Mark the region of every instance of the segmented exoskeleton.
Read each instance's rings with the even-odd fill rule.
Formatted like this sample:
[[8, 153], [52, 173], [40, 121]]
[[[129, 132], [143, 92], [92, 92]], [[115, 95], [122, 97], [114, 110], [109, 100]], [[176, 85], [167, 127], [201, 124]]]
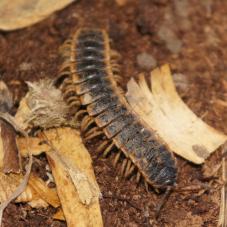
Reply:
[[133, 172], [137, 171], [136, 178], [139, 182], [141, 174], [145, 180], [145, 183], [157, 188], [165, 188], [169, 186], [173, 186], [176, 182], [177, 174], [174, 157], [161, 140], [152, 129], [147, 127], [144, 123], [133, 111], [127, 102], [122, 92], [121, 88], [118, 87], [117, 82], [119, 79], [119, 67], [117, 63], [118, 56], [117, 52], [110, 49], [110, 42], [107, 34], [104, 30], [94, 29], [79, 29], [71, 39], [66, 42], [62, 49], [65, 57], [65, 61], [61, 69], [60, 77], [64, 78], [62, 89], [65, 99], [70, 106], [77, 108], [81, 105], [86, 107], [82, 110], [77, 111], [76, 116], [83, 114], [83, 119], [81, 123], [81, 127], [86, 140], [102, 134], [104, 134], [106, 138], [97, 149], [103, 151], [106, 156], [115, 146], [118, 150], [114, 159], [114, 166], [120, 161], [120, 156], [124, 157], [122, 162], [121, 173], [126, 177], [130, 176]]

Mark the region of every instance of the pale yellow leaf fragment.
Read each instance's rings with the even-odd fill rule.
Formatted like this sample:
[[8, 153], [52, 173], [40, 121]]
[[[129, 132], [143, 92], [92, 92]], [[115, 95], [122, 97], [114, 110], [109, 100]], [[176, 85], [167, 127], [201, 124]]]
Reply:
[[199, 164], [203, 163], [208, 156], [227, 140], [227, 136], [221, 133], [209, 126], [194, 114], [181, 99], [177, 93], [171, 76], [169, 65], [165, 65], [160, 68], [158, 68], [151, 72], [151, 91], [149, 88], [143, 75], [140, 75], [140, 79], [138, 84], [132, 79], [129, 81], [128, 86], [127, 99], [133, 109], [144, 121], [149, 127], [156, 131], [158, 136], [162, 139], [173, 152], [194, 163]]
[[63, 8], [74, 1], [75, 0], [19, 0], [15, 0], [11, 1], [7, 0], [1, 0], [0, 3], [0, 29], [8, 31], [8, 30], [12, 30], [21, 28], [26, 27], [33, 24], [38, 22], [44, 19], [54, 12]]

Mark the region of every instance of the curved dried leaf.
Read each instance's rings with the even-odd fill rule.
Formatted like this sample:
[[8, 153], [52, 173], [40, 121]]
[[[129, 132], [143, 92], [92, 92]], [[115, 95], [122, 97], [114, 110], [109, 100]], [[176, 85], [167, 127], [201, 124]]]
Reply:
[[177, 93], [171, 76], [170, 70], [168, 64], [151, 72], [151, 78], [150, 76], [152, 90], [150, 90], [142, 74], [138, 84], [132, 79], [128, 84], [127, 100], [138, 115], [156, 132], [172, 151], [186, 159], [197, 164], [203, 163], [208, 156], [227, 140], [227, 136], [219, 132], [205, 123], [192, 112], [181, 99]]

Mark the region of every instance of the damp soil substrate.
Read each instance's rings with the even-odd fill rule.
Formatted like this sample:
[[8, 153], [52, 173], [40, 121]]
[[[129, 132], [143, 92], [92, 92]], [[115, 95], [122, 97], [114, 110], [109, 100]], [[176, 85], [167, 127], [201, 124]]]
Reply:
[[[141, 71], [149, 75], [137, 63], [137, 55], [144, 52], [151, 54], [156, 60], [158, 65], [169, 63], [174, 73], [182, 73], [186, 78], [177, 88], [181, 97], [194, 112], [206, 122], [222, 132], [227, 133], [227, 117], [226, 110], [219, 100], [223, 100], [226, 94], [227, 53], [226, 49], [227, 39], [226, 33], [227, 29], [227, 2], [218, 0], [213, 2], [210, 7], [195, 0], [188, 1], [186, 20], [190, 21], [190, 25], [182, 23], [182, 18], [177, 18], [185, 15], [176, 10], [176, 1], [129, 0], [122, 8], [113, 0], [80, 0], [72, 4], [63, 10], [52, 15], [47, 19], [33, 26], [16, 31], [8, 32], [0, 32], [0, 76], [9, 86], [14, 95], [16, 109], [19, 101], [25, 94], [27, 90], [26, 81], [35, 81], [41, 78], [49, 77], [53, 78], [57, 75], [61, 60], [59, 56], [59, 48], [69, 35], [76, 31], [79, 27], [86, 26], [105, 28], [113, 41], [112, 46], [121, 53], [122, 59], [120, 63], [122, 70], [121, 74], [123, 81], [122, 85], [124, 89], [130, 77], [136, 78]], [[136, 185], [135, 181], [123, 179], [119, 174], [119, 168], [113, 168], [111, 156], [106, 159], [97, 155], [95, 148], [100, 139], [87, 144], [88, 149], [92, 157], [95, 172], [103, 197], [100, 201], [104, 224], [106, 226], [216, 226], [219, 213], [220, 197], [220, 187], [212, 182], [212, 176], [207, 178], [206, 173], [211, 171], [221, 160], [221, 153], [220, 149], [211, 156], [203, 166], [196, 166], [178, 157], [179, 175], [178, 184], [183, 187], [193, 185], [212, 183], [212, 187], [208, 191], [173, 192], [161, 212], [159, 219], [155, 221], [154, 216], [154, 210], [164, 194], [158, 194], [151, 190], [147, 192], [143, 184]], [[10, 204], [4, 213], [3, 223], [5, 227], [16, 226], [67, 226], [64, 222], [56, 221], [51, 218], [55, 210], [50, 207], [46, 209], [32, 209], [28, 204]], [[160, 29], [169, 13], [174, 21], [170, 27], [175, 33], [177, 38], [181, 41], [182, 46], [178, 53], [172, 53], [158, 35]], [[33, 172], [45, 179], [44, 167], [46, 163], [45, 157], [41, 156], [34, 165]], [[220, 177], [220, 173], [214, 177]]]

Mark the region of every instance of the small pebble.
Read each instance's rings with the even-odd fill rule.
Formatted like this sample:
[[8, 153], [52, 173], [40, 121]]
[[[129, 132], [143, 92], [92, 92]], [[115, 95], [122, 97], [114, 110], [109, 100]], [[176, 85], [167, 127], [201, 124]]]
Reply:
[[133, 195], [132, 198], [132, 200], [137, 200], [141, 199], [141, 196], [139, 195]]
[[145, 52], [142, 53], [138, 55], [137, 56], [137, 63], [139, 66], [140, 67], [145, 70], [150, 70], [157, 66], [157, 62], [155, 58], [152, 55]]
[[19, 65], [19, 70], [22, 71], [30, 71], [32, 69], [33, 65], [33, 64], [28, 62], [24, 62]]
[[184, 74], [179, 73], [175, 73], [171, 76], [173, 76], [173, 79], [176, 87], [184, 91], [186, 91], [187, 90], [189, 86], [189, 82], [187, 76]]
[[160, 39], [164, 41], [168, 50], [172, 52], [173, 54], [177, 54], [181, 51], [182, 45], [182, 41], [178, 39], [176, 35], [170, 28], [165, 25], [161, 26], [158, 32], [158, 37], [159, 35]]

